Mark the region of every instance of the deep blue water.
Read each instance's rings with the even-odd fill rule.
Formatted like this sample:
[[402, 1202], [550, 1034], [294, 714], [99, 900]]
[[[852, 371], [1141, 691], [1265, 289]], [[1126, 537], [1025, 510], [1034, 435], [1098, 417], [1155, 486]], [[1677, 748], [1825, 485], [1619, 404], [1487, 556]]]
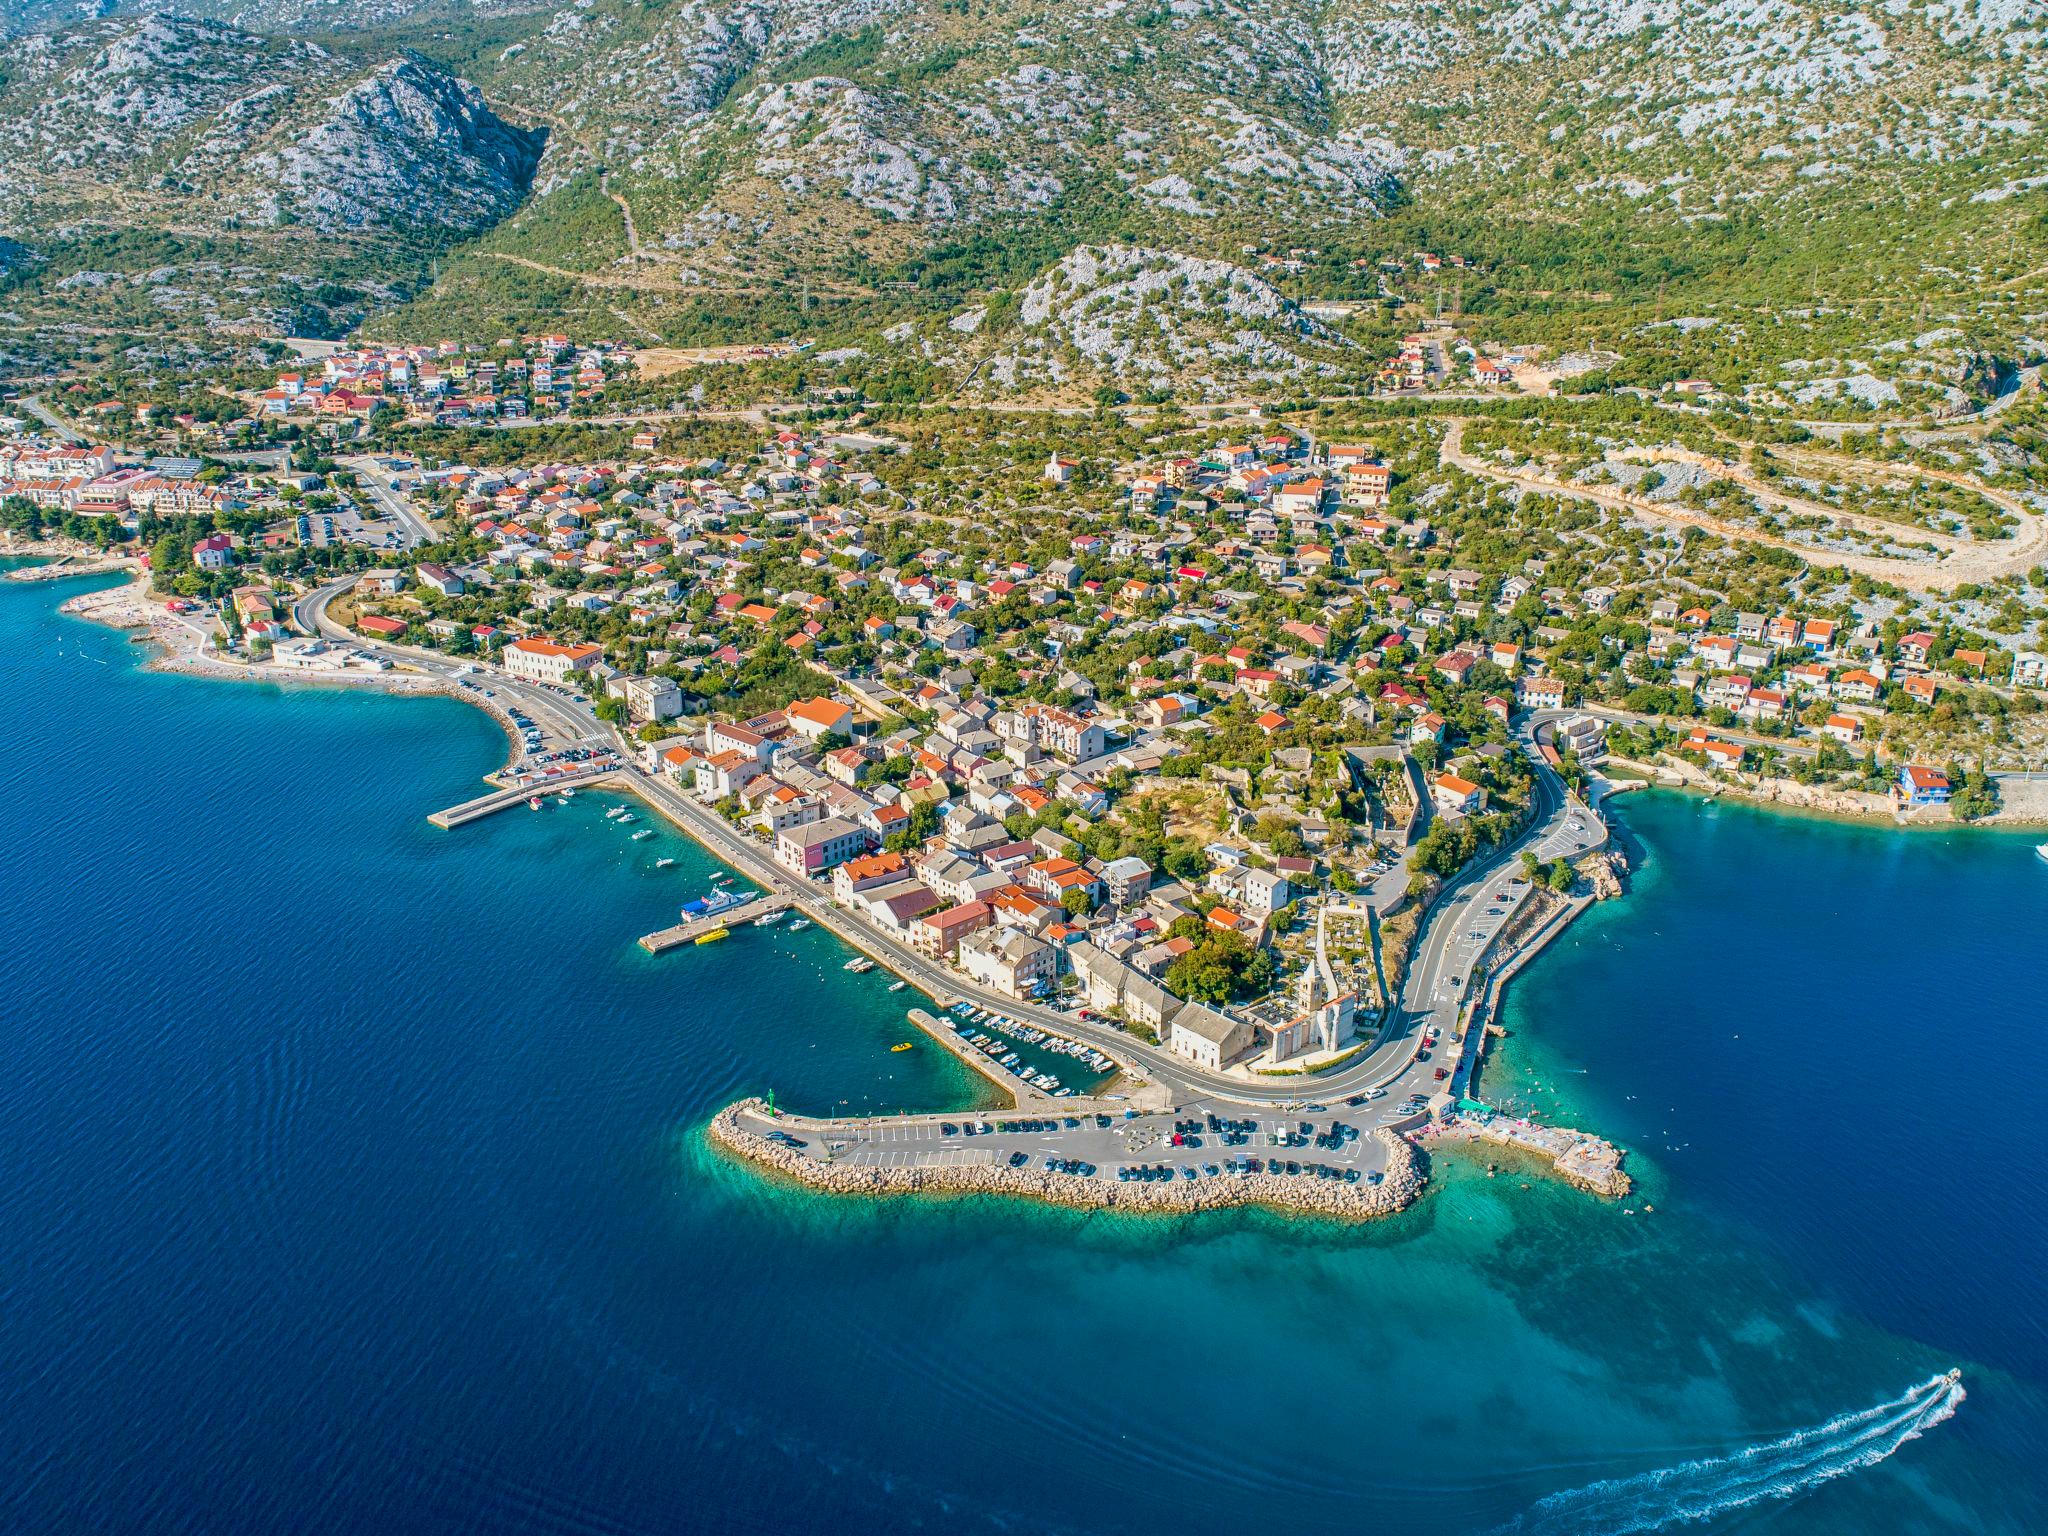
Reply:
[[[422, 820], [500, 760], [498, 728], [464, 706], [144, 675], [121, 638], [55, 616], [64, 587], [0, 586], [0, 1068], [0, 1529], [10, 1531], [1238, 1531], [1485, 1530], [1562, 1491], [1723, 1455], [1880, 1402], [1954, 1364], [1971, 1392], [1958, 1413], [1876, 1465], [1705, 1528], [1796, 1533], [2023, 1532], [2047, 1528], [2039, 1193], [2028, 1121], [2044, 1058], [2041, 929], [2048, 875], [2012, 837], [1893, 837], [1648, 796], [1623, 807], [1650, 861], [1631, 898], [1589, 917], [1517, 985], [1498, 1089], [1557, 1103], [1632, 1145], [1654, 1217], [1450, 1160], [1413, 1213], [1364, 1233], [1245, 1215], [1174, 1225], [974, 1201], [869, 1204], [811, 1199], [708, 1156], [697, 1131], [719, 1103], [768, 1086], [796, 1107], [965, 1105], [976, 1084], [934, 1049], [892, 1056], [905, 999], [845, 973], [829, 936], [742, 931], [726, 944], [651, 959], [632, 945], [714, 870], [671, 834], [633, 845], [592, 796], [442, 834]], [[1526, 1529], [1630, 1529], [1608, 1494], [1540, 1507]]]

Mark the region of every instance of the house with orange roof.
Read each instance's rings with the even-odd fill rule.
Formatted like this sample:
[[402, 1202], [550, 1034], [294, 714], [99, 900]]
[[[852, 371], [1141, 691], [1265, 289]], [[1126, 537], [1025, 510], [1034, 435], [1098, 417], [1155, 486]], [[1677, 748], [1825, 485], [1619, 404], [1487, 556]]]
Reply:
[[827, 696], [817, 697], [796, 701], [785, 707], [784, 713], [791, 730], [813, 742], [827, 735], [850, 736], [853, 716], [849, 706]]
[[937, 958], [950, 958], [956, 953], [962, 940], [993, 922], [992, 911], [987, 902], [977, 899], [922, 917], [911, 925], [911, 943], [922, 953]]
[[1479, 813], [1485, 806], [1485, 791], [1481, 786], [1458, 775], [1448, 772], [1441, 772], [1430, 778], [1431, 802], [1441, 814], [1462, 816]]

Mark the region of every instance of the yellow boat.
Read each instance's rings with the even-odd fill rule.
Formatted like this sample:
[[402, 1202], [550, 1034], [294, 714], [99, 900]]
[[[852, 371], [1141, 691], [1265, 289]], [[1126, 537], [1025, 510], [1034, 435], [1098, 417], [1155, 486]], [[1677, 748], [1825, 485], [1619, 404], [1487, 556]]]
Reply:
[[891, 1047], [892, 1053], [899, 1053], [908, 1051], [914, 1048], [912, 1042], [905, 1041], [897, 1044]]
[[730, 937], [730, 930], [724, 927], [719, 927], [696, 937], [694, 943], [698, 945], [705, 945]]

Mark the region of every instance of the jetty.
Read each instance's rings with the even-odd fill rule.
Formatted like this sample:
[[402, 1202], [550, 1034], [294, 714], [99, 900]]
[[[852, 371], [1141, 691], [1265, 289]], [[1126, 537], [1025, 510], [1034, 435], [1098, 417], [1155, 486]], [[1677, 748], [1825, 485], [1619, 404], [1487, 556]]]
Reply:
[[496, 790], [468, 801], [432, 813], [426, 818], [431, 824], [444, 829], [452, 829], [518, 805], [535, 796], [543, 797], [566, 787], [579, 786], [604, 777], [615, 770], [607, 768], [568, 773], [536, 781], [528, 785]]
[[[1053, 1106], [1059, 1103], [1053, 1096], [1011, 1074], [996, 1061], [975, 1049], [944, 1021], [921, 1008], [913, 1008], [908, 1011], [908, 1018], [949, 1053], [987, 1079], [1018, 1108]], [[1085, 1101], [1074, 1100], [1076, 1106]]]
[[792, 904], [788, 899], [774, 896], [758, 896], [750, 900], [642, 936], [638, 941], [639, 945], [651, 954], [659, 954], [676, 947], [692, 943], [701, 936], [722, 927], [734, 927], [789, 910]]

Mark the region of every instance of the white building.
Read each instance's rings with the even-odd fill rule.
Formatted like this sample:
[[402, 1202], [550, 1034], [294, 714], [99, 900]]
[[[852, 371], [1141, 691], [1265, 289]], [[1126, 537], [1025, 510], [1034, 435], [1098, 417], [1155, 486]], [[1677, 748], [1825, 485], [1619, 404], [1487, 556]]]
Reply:
[[960, 943], [957, 959], [969, 975], [982, 984], [1019, 1000], [1030, 997], [1053, 981], [1057, 955], [1052, 945], [1013, 929], [991, 928], [976, 932]]
[[522, 638], [504, 646], [503, 657], [505, 669], [513, 677], [534, 682], [560, 684], [572, 675], [593, 668], [602, 657], [602, 647], [594, 643], [563, 645], [544, 640]]
[[1174, 1015], [1167, 1038], [1168, 1047], [1175, 1053], [1209, 1070], [1218, 1070], [1243, 1052], [1250, 1044], [1252, 1034], [1248, 1025], [1204, 1005], [1191, 1002], [1183, 1005]]
[[674, 680], [661, 677], [631, 677], [623, 680], [620, 690], [633, 719], [640, 721], [659, 721], [676, 717], [682, 713], [682, 695]]

